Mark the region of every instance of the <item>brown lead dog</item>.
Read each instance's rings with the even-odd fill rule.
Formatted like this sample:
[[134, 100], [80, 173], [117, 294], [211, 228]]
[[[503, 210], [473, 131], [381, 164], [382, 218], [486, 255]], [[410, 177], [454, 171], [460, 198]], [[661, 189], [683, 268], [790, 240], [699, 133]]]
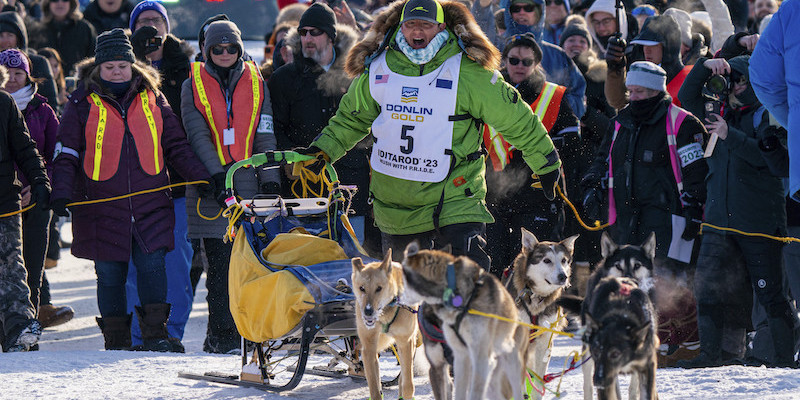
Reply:
[[364, 265], [360, 258], [352, 259], [352, 281], [356, 302], [356, 312], [357, 332], [361, 346], [361, 354], [371, 399], [382, 399], [380, 374], [378, 360], [379, 352], [389, 347], [392, 343], [396, 344], [401, 369], [399, 383], [400, 399], [412, 399], [414, 395], [413, 373], [412, 369], [418, 331], [415, 314], [398, 304], [398, 297], [403, 290], [402, 266], [398, 263], [391, 261], [391, 250], [389, 250], [382, 262], [375, 262]]
[[[522, 399], [524, 356], [527, 346], [528, 328], [514, 323], [484, 316], [469, 314], [470, 309], [514, 320], [518, 319], [518, 311], [512, 298], [496, 277], [485, 271], [467, 257], [455, 257], [448, 253], [434, 250], [421, 250], [418, 243], [413, 242], [407, 246], [403, 263], [403, 277], [405, 284], [404, 300], [410, 303], [425, 302], [436, 314], [442, 322], [442, 330], [447, 343], [452, 348], [455, 394], [454, 399], [486, 399], [489, 384], [495, 374], [509, 386], [515, 399]], [[441, 393], [448, 383], [431, 378], [433, 393]], [[444, 379], [449, 379], [445, 374], [439, 374]]]

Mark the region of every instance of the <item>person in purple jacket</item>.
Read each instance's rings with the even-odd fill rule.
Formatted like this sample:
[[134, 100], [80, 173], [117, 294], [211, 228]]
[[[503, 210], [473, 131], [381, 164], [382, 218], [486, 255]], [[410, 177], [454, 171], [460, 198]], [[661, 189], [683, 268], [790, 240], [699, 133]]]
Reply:
[[[171, 305], [166, 303], [167, 285], [164, 255], [174, 247], [174, 214], [166, 163], [173, 167], [188, 181], [207, 180], [198, 190], [214, 192], [209, 172], [193, 153], [180, 122], [159, 90], [159, 72], [136, 60], [129, 40], [122, 29], [115, 29], [97, 36], [96, 57], [77, 64], [79, 82], [64, 110], [54, 164], [54, 186], [52, 208], [58, 215], [66, 215], [68, 203], [87, 200], [102, 200], [92, 205], [71, 206], [73, 222], [72, 255], [93, 260], [98, 279], [97, 299], [101, 317], [97, 319], [104, 336], [106, 349], [128, 349], [131, 345], [131, 315], [127, 313], [125, 287], [128, 263], [131, 258], [137, 269], [138, 293], [142, 306], [136, 308], [143, 341], [142, 351], [170, 351], [172, 347], [166, 327]], [[157, 191], [114, 200], [106, 199], [153, 189]]]
[[[58, 121], [52, 108], [48, 105], [45, 97], [36, 93], [38, 80], [30, 75], [30, 61], [26, 54], [17, 49], [8, 49], [0, 52], [0, 64], [6, 67], [9, 78], [3, 87], [12, 97], [25, 118], [30, 135], [36, 144], [37, 149], [44, 160], [49, 176], [52, 175], [52, 159], [55, 147]], [[27, 281], [31, 292], [30, 299], [37, 313], [37, 317], [43, 328], [64, 323], [73, 318], [74, 312], [69, 306], [56, 307], [50, 303], [49, 293], [44, 293], [40, 290], [43, 282], [45, 255], [47, 251], [49, 226], [52, 214], [50, 210], [35, 207], [22, 214], [23, 244], [23, 257], [27, 273]], [[18, 174], [22, 183], [23, 208], [29, 204], [31, 187], [22, 174]]]

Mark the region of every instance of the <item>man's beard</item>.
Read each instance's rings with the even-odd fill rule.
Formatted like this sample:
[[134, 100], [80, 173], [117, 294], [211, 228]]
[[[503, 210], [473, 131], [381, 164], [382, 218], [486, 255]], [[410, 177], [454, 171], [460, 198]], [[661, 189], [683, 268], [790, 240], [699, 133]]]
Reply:
[[302, 53], [304, 57], [309, 58], [313, 60], [318, 64], [322, 65], [323, 61], [327, 61], [327, 57], [332, 47], [328, 47], [323, 49], [316, 47], [311, 48], [303, 47], [302, 49]]

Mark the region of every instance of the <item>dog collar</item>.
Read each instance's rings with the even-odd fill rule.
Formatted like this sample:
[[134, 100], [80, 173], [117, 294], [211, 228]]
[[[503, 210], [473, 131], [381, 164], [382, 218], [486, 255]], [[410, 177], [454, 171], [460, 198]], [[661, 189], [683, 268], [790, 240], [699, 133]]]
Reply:
[[444, 291], [443, 298], [444, 304], [457, 308], [461, 307], [463, 304], [463, 298], [458, 294], [456, 284], [455, 268], [453, 263], [447, 263], [446, 278], [448, 287]]

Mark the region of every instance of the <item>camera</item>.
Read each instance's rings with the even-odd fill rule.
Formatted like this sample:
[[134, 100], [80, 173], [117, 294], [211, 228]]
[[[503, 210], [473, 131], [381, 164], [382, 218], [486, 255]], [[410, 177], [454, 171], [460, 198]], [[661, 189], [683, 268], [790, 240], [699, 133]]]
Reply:
[[714, 75], [706, 81], [705, 88], [712, 94], [721, 97], [726, 97], [729, 92], [730, 92], [731, 86], [729, 79], [724, 75]]
[[148, 38], [145, 43], [145, 53], [143, 54], [148, 54], [159, 49], [160, 46], [162, 45], [163, 39], [161, 36], [153, 36], [155, 37]]

